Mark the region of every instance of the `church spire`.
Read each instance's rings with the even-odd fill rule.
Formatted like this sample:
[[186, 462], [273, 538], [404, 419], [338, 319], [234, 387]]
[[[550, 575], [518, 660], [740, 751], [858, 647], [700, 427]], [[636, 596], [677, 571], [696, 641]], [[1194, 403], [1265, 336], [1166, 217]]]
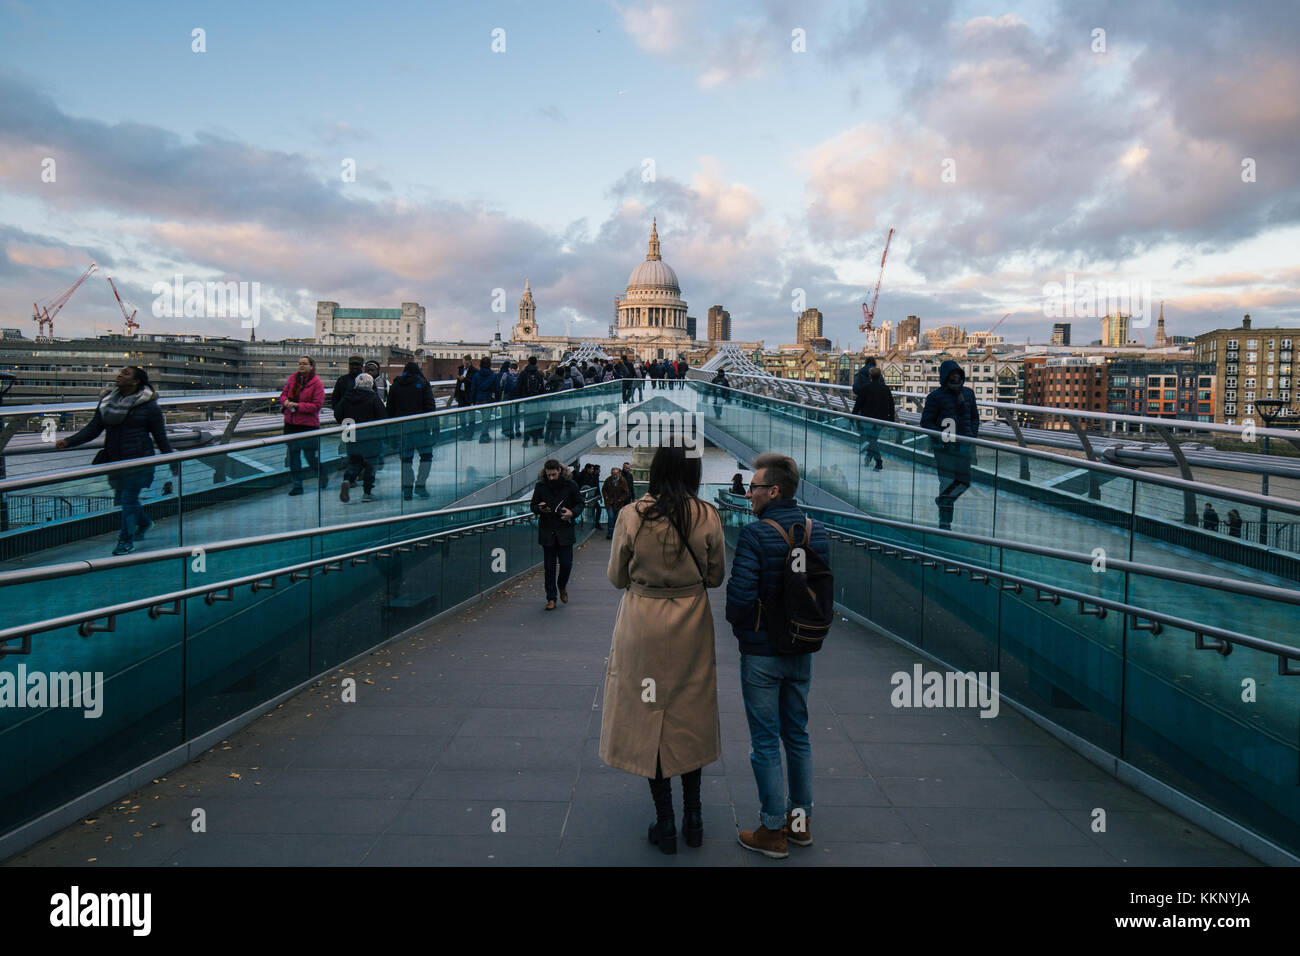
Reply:
[[661, 260], [659, 241], [657, 233], [657, 217], [655, 217], [652, 223], [652, 230], [649, 242], [649, 250], [647, 256], [647, 261], [652, 260]]

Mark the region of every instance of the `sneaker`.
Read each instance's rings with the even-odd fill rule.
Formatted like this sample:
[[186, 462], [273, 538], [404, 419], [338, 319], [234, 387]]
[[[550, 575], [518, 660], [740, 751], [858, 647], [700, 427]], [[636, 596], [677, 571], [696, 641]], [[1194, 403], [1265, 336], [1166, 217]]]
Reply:
[[136, 531], [135, 536], [136, 540], [142, 539], [146, 532], [153, 528], [155, 523], [153, 520], [147, 520], [146, 524]]
[[408, 488], [404, 488], [402, 491], [402, 496], [403, 500], [409, 501], [413, 499], [413, 493], [412, 489]]
[[792, 813], [787, 813], [787, 821], [783, 830], [789, 843], [804, 847], [812, 845], [810, 818], [804, 816], [799, 824], [800, 828], [797, 832], [792, 829], [794, 822], [794, 817]]
[[877, 460], [875, 465], [874, 470], [883, 470], [883, 460]]
[[363, 503], [376, 501], [375, 495], [369, 491], [365, 491], [363, 494], [362, 501]]
[[413, 489], [416, 496], [422, 499], [428, 499], [430, 496], [425, 486], [417, 486]]
[[124, 555], [133, 552], [135, 548], [133, 541], [125, 541], [119, 540], [115, 548], [112, 553], [115, 556]]
[[304, 494], [304, 489], [302, 485], [294, 485], [288, 493], [289, 496], [300, 496]]
[[345, 479], [341, 484], [339, 496], [340, 501], [346, 503], [350, 501], [350, 489], [351, 483]]
[[771, 859], [784, 859], [788, 857], [787, 839], [784, 830], [770, 830], [761, 824], [758, 829], [754, 831], [743, 830], [739, 832], [738, 839], [741, 845], [748, 849], [761, 853]]

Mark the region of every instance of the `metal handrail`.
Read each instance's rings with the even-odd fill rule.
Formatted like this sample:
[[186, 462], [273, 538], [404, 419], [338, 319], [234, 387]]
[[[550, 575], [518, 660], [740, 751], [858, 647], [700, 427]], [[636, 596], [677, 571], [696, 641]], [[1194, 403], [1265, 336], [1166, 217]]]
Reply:
[[[1291, 500], [1170, 476], [1139, 472], [1104, 462], [1070, 457], [1038, 449], [1009, 445], [1005, 443], [953, 434], [949, 439], [998, 452], [1053, 462], [1077, 470], [1087, 470], [1122, 478], [1238, 501], [1269, 509], [1300, 513], [1300, 503]], [[855, 415], [848, 411], [830, 410], [837, 416], [914, 433], [932, 438], [940, 436], [940, 432], [901, 422], [892, 422]], [[759, 395], [740, 389], [728, 389], [737, 395], [757, 398], [807, 412], [808, 406], [773, 396]], [[719, 389], [725, 386], [710, 386]]]
[[[235, 404], [235, 403], [274, 400], [280, 397], [282, 390], [268, 391], [250, 391], [244, 392], [213, 392], [201, 394], [159, 396], [156, 400], [159, 407], [180, 407]], [[53, 403], [40, 405], [0, 406], [0, 419], [7, 417], [29, 417], [95, 410], [99, 404], [99, 400], [93, 401]], [[454, 386], [457, 382], [453, 379], [430, 382], [434, 388]]]
[[[565, 391], [478, 405], [441, 409], [430, 412], [395, 418], [386, 418], [350, 426], [337, 425], [308, 432], [253, 439], [221, 445], [219, 451], [206, 447], [103, 464], [87, 466], [0, 481], [0, 494], [38, 485], [104, 475], [117, 471], [175, 463], [215, 454], [227, 454], [340, 434], [348, 427], [358, 431], [418, 420], [458, 414], [464, 411], [500, 407], [566, 395]], [[611, 382], [595, 383], [582, 389], [617, 385], [618, 379]]]
[[[0, 659], [8, 654], [30, 652], [31, 635], [78, 624], [84, 638], [96, 631], [114, 631], [116, 616], [147, 608], [152, 619], [175, 612], [161, 609], [168, 604], [179, 606], [177, 602], [202, 595], [209, 602], [230, 600], [236, 587], [250, 585], [254, 591], [274, 588], [276, 579], [289, 575], [292, 583], [311, 577], [313, 568], [322, 567], [325, 573], [342, 569], [344, 561], [352, 566], [367, 563], [372, 554], [377, 558], [389, 558], [394, 553], [419, 549], [438, 539], [455, 538], [482, 533], [488, 528], [531, 522], [538, 516], [531, 512], [438, 531], [398, 541], [381, 544], [211, 583], [22, 625], [0, 629]], [[22, 640], [21, 650], [6, 648], [7, 642]], [[101, 618], [109, 620], [106, 626], [97, 626], [92, 623]], [[592, 501], [591, 495], [584, 495], [583, 511]]]
[[[1275, 642], [1118, 601], [1088, 594], [1052, 584], [911, 548], [900, 544], [846, 531], [829, 525], [826, 529], [828, 537], [862, 542], [867, 546], [876, 546], [883, 555], [913, 562], [930, 562], [929, 567], [942, 566], [944, 570], [966, 571], [975, 580], [985, 584], [995, 578], [1002, 583], [1002, 590], [1035, 590], [1039, 595], [1048, 594], [1078, 602], [1080, 613], [1103, 617], [1105, 612], [1097, 613], [1098, 609], [1114, 610], [1132, 619], [1136, 630], [1147, 630], [1159, 634], [1150, 625], [1143, 627], [1137, 622], [1145, 621], [1190, 632], [1195, 636], [1197, 649], [1214, 649], [1226, 657], [1237, 644], [1277, 657], [1279, 676], [1300, 676], [1300, 670], [1292, 670], [1289, 661], [1300, 661], [1300, 649]], [[730, 502], [719, 500], [725, 510], [739, 512], [743, 510]], [[1215, 639], [1219, 644], [1204, 644], [1205, 637]]]
[[[1300, 605], [1300, 589], [1293, 589], [1169, 568], [1152, 566], [1106, 555], [1106, 567], [1176, 582], [1296, 605]], [[920, 528], [925, 534], [1017, 551], [1082, 564], [1092, 564], [1095, 559], [1092, 554], [1086, 554], [983, 535], [928, 528]], [[830, 515], [911, 531], [919, 530], [915, 524], [871, 515], [802, 504], [800, 508], [806, 512]], [[727, 505], [735, 510], [744, 510], [729, 501]], [[839, 526], [827, 525], [828, 529]]]
[[[1247, 431], [1249, 427], [1186, 420], [1124, 415], [1104, 412], [991, 401], [976, 398], [977, 406], [1002, 410], [1027, 412], [1069, 418], [1112, 421], [1127, 423], [1239, 434]], [[727, 377], [752, 379], [765, 382], [790, 384], [852, 394], [851, 386], [757, 375], [737, 372]], [[1253, 435], [1274, 437], [1290, 441], [1300, 441], [1300, 431], [1277, 428], [1253, 427]], [[893, 395], [924, 400], [928, 393], [912, 392], [890, 389]]]
[[[0, 587], [78, 575], [90, 572], [150, 563], [162, 560], [191, 557], [195, 547], [202, 547], [205, 553], [223, 551], [284, 541], [303, 537], [304, 529], [207, 542], [201, 545], [181, 546], [153, 551], [101, 558], [94, 558], [5, 572], [0, 572]], [[332, 534], [374, 527], [517, 504], [529, 500], [529, 495], [487, 504], [450, 507], [428, 511], [376, 518], [336, 525], [320, 526], [308, 530], [314, 534]]]

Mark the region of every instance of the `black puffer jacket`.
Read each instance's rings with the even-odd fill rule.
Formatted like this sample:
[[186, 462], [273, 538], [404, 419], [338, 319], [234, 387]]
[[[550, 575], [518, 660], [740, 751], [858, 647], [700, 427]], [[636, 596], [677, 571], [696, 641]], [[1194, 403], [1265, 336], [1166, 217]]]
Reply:
[[874, 419], [886, 421], [897, 421], [895, 403], [889, 386], [881, 379], [870, 379], [856, 398], [852, 413]]
[[162, 453], [172, 453], [173, 449], [166, 436], [163, 414], [158, 406], [156, 391], [145, 385], [148, 395], [132, 408], [120, 424], [106, 425], [102, 416], [102, 401], [110, 392], [101, 397], [101, 408], [97, 408], [92, 420], [78, 432], [66, 440], [67, 447], [81, 445], [96, 438], [102, 431], [105, 435], [104, 453], [96, 458], [100, 464], [149, 457], [155, 455], [154, 442]]
[[[954, 428], [957, 435], [969, 437], [978, 437], [979, 425], [979, 415], [974, 392], [964, 385], [964, 373], [958, 363], [950, 359], [943, 362], [940, 367], [940, 386], [930, 392], [925, 401], [920, 422], [922, 428], [942, 433], [946, 419], [951, 419], [955, 422]], [[962, 385], [955, 390], [947, 388], [945, 383], [953, 371], [960, 373]]]

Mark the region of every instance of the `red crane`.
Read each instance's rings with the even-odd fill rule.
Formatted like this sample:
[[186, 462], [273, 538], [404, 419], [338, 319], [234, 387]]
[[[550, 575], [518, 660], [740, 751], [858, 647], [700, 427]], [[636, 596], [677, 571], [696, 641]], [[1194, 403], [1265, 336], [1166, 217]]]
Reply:
[[125, 320], [126, 336], [133, 336], [134, 330], [140, 327], [138, 322], [133, 321], [138, 310], [133, 309], [128, 316], [125, 305], [112, 280], [111, 276], [106, 276], [107, 280], [111, 287], [121, 309]]
[[860, 331], [872, 331], [874, 316], [878, 299], [883, 272], [890, 242], [892, 235], [895, 230], [891, 227], [888, 234], [881, 260], [880, 273], [874, 291], [870, 307], [864, 302], [862, 306], [864, 321], [860, 326]]
[[43, 307], [38, 304], [34, 303], [33, 321], [38, 323], [38, 331], [36, 342], [52, 342], [54, 333], [54, 318], [76, 290], [98, 267], [93, 261], [88, 268], [70, 288]]

